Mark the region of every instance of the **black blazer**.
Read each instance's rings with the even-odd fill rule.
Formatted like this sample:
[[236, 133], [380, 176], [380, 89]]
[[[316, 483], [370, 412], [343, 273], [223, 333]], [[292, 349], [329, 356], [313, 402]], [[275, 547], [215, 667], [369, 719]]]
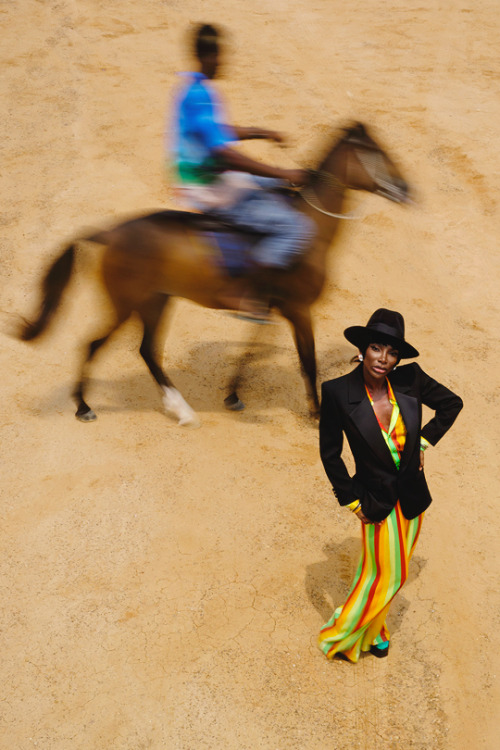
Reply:
[[[325, 470], [340, 504], [346, 505], [359, 498], [364, 515], [372, 521], [380, 521], [387, 517], [399, 499], [404, 516], [409, 520], [423, 512], [432, 501], [423, 470], [419, 472], [420, 458], [420, 436], [434, 446], [454, 422], [463, 405], [462, 399], [430, 377], [415, 362], [397, 368], [388, 376], [408, 432], [398, 471], [395, 465], [366, 392], [361, 365], [348, 374], [322, 384], [322, 396], [320, 426], [320, 454]], [[344, 433], [347, 438], [355, 461], [356, 474], [351, 478], [341, 457]], [[422, 403], [434, 410], [436, 415], [422, 428]]]

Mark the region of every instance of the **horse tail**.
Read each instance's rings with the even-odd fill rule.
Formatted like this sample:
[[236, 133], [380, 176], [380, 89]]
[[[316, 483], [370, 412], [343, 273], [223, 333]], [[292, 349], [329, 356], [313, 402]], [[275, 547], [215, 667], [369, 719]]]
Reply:
[[42, 299], [39, 312], [35, 320], [30, 322], [24, 320], [18, 335], [22, 341], [32, 341], [45, 331], [60, 303], [64, 291], [69, 281], [74, 264], [75, 252], [75, 244], [70, 244], [49, 268], [41, 283]]
[[32, 341], [44, 332], [48, 326], [61, 301], [65, 289], [70, 279], [74, 265], [76, 244], [80, 241], [85, 241], [103, 244], [108, 244], [112, 235], [111, 231], [105, 230], [81, 238], [71, 243], [51, 265], [41, 283], [42, 299], [38, 315], [34, 321], [23, 320], [17, 337], [24, 341]]
[[42, 300], [37, 318], [32, 321], [23, 320], [17, 337], [24, 341], [32, 341], [44, 332], [48, 326], [61, 301], [64, 291], [70, 279], [74, 265], [76, 244], [80, 241], [85, 241], [106, 244], [110, 241], [111, 235], [110, 231], [101, 231], [76, 240], [66, 248], [60, 256], [51, 265], [41, 283]]

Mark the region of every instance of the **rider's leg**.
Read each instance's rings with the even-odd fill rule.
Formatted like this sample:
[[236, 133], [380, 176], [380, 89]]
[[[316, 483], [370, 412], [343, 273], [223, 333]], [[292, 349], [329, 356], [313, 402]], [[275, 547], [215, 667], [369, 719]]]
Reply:
[[250, 207], [254, 225], [256, 229], [264, 234], [263, 238], [254, 248], [252, 256], [257, 265], [264, 268], [286, 269], [299, 259], [313, 240], [315, 233], [315, 226], [311, 219], [289, 205], [283, 197], [273, 194], [267, 194], [265, 200], [257, 200]]
[[294, 208], [280, 195], [265, 191], [254, 191], [243, 200], [224, 210], [225, 218], [236, 227], [256, 232], [262, 235], [262, 239], [256, 244], [252, 251], [252, 259], [259, 268], [270, 268], [285, 269], [294, 263], [303, 253], [313, 240], [315, 232], [315, 226], [311, 219]]
[[[301, 257], [314, 238], [315, 225], [308, 217], [296, 210], [280, 195], [261, 190], [248, 193], [245, 198], [218, 212], [219, 216], [236, 228], [260, 233], [262, 237], [253, 248], [251, 255], [254, 269], [249, 276], [249, 281], [254, 290], [253, 296], [263, 301], [266, 309], [272, 292], [270, 281], [273, 272], [285, 270]], [[244, 296], [241, 309], [251, 310], [256, 307], [258, 317], [264, 317], [265, 313], [262, 309], [262, 303], [256, 304], [254, 300]]]

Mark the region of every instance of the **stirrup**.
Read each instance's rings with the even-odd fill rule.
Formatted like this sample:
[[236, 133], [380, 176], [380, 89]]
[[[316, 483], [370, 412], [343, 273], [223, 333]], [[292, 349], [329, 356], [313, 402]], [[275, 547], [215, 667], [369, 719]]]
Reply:
[[256, 310], [244, 310], [240, 308], [239, 310], [233, 312], [233, 315], [239, 319], [263, 325], [267, 325], [271, 324], [270, 313], [271, 312], [269, 304], [266, 304], [259, 299], [251, 298], [255, 303]]

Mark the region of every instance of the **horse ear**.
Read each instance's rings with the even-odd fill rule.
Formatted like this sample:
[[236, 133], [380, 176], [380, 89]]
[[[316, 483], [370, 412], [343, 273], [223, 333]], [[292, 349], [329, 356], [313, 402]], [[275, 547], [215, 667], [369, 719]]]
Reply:
[[355, 140], [361, 140], [367, 137], [367, 133], [364, 124], [360, 122], [356, 122], [350, 127], [345, 129], [346, 137], [348, 141]]

